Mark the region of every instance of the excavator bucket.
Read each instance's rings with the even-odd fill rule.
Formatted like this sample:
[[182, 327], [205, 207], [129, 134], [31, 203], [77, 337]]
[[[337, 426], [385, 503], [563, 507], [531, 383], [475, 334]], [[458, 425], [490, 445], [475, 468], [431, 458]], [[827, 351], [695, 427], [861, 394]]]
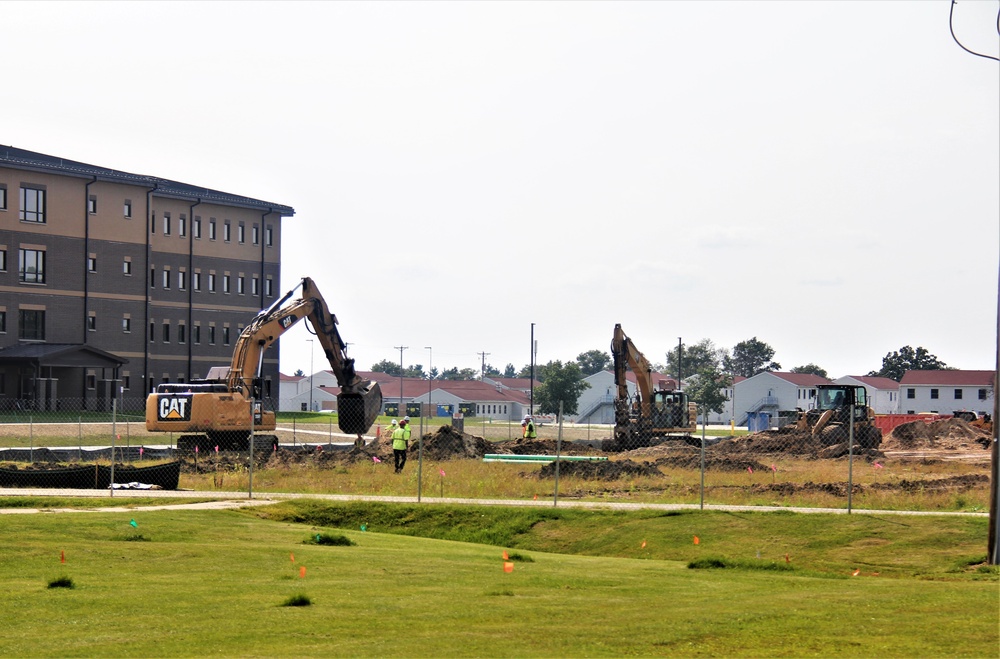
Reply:
[[378, 382], [372, 382], [367, 388], [359, 392], [346, 393], [342, 391], [338, 396], [338, 408], [339, 426], [342, 431], [349, 434], [362, 434], [368, 431], [374, 423], [381, 410], [382, 404], [382, 395]]

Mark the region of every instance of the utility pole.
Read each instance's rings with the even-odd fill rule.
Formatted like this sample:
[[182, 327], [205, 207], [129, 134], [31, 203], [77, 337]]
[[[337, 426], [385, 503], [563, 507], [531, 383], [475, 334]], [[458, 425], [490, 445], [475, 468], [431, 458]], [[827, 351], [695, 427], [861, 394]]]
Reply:
[[529, 410], [529, 414], [534, 415], [533, 396], [533, 386], [535, 375], [535, 371], [534, 367], [535, 361], [535, 352], [536, 350], [534, 336], [534, 331], [535, 323], [531, 323], [531, 342], [530, 349], [531, 353], [530, 358], [530, 383]]
[[485, 352], [476, 353], [482, 358], [481, 375], [481, 380], [485, 378], [485, 356], [488, 356], [492, 353]]
[[678, 350], [677, 369], [678, 391], [682, 390], [681, 379], [682, 381], [682, 340], [680, 336], [678, 339]]
[[403, 351], [409, 347], [405, 346], [399, 346], [393, 348], [400, 350], [400, 384], [399, 407], [397, 414], [399, 416], [405, 416], [404, 412], [403, 395], [403, 375], [404, 371], [403, 360]]

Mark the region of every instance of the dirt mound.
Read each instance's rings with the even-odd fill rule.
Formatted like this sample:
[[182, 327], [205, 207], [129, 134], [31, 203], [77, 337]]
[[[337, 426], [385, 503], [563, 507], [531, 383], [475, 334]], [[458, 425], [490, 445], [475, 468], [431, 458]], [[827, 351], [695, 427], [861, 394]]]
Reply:
[[823, 448], [818, 439], [807, 431], [798, 431], [791, 427], [775, 430], [764, 431], [735, 438], [729, 441], [721, 442], [713, 447], [714, 452], [724, 455], [742, 454], [757, 455], [778, 453], [813, 456], [817, 456]]
[[[488, 453], [494, 453], [498, 452], [496, 445], [480, 437], [457, 431], [454, 427], [445, 425], [439, 428], [436, 432], [425, 434], [423, 438], [423, 454], [425, 459], [440, 461], [446, 460], [467, 458], [472, 459], [480, 459]], [[415, 454], [418, 449], [417, 442], [411, 440], [409, 448], [410, 454]]]
[[[513, 441], [501, 442], [494, 445], [497, 453], [506, 453], [522, 455], [557, 455], [557, 440], [543, 439], [525, 439], [521, 438]], [[559, 455], [603, 455], [602, 450], [586, 445], [563, 440], [558, 448]]]
[[956, 450], [976, 450], [989, 446], [990, 435], [981, 429], [972, 426], [962, 419], [950, 418], [926, 422], [920, 420], [899, 425], [884, 439], [881, 448], [885, 450], [910, 450], [923, 449]]
[[[638, 463], [628, 459], [619, 461], [559, 461], [559, 476], [573, 476], [588, 480], [616, 480], [624, 477], [635, 476], [663, 476], [662, 472], [653, 465], [646, 463]], [[542, 467], [538, 475], [539, 479], [554, 478], [556, 462], [552, 462]]]
[[[705, 471], [737, 472], [746, 471], [750, 468], [754, 471], [769, 471], [770, 467], [749, 457], [729, 456], [722, 456], [707, 453], [705, 459]], [[660, 457], [652, 463], [659, 467], [668, 467], [695, 470], [701, 470], [701, 456], [697, 455]]]

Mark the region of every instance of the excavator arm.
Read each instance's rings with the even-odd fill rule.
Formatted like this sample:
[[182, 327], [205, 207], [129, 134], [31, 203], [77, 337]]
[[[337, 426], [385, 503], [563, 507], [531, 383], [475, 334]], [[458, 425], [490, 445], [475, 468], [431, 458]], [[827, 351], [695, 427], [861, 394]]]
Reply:
[[[344, 432], [359, 434], [368, 431], [381, 409], [382, 397], [378, 384], [362, 378], [355, 373], [354, 360], [346, 356], [344, 343], [337, 329], [337, 319], [329, 310], [324, 298], [312, 280], [306, 277], [294, 288], [267, 309], [260, 312], [242, 332], [236, 343], [228, 376], [229, 391], [241, 391], [246, 398], [256, 398], [260, 396], [259, 386], [261, 369], [264, 352], [283, 334], [304, 318], [308, 319], [322, 347], [341, 390], [338, 396], [339, 425]], [[300, 287], [302, 296], [288, 302]]]
[[641, 416], [648, 418], [650, 414], [650, 405], [653, 393], [652, 380], [652, 366], [642, 353], [637, 349], [629, 337], [625, 335], [620, 324], [616, 324], [611, 345], [615, 374], [615, 381], [618, 391], [616, 410], [616, 423], [628, 422], [627, 415], [622, 421], [617, 418], [619, 414], [618, 406], [624, 407], [623, 413], [628, 414], [627, 406], [628, 394], [626, 374], [627, 369], [632, 370], [636, 378]]

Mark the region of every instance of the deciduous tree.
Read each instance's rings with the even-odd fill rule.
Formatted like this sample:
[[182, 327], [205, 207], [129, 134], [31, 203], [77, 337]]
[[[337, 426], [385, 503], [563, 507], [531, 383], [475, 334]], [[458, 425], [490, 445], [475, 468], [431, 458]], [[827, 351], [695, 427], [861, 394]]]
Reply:
[[915, 350], [910, 346], [906, 345], [897, 351], [887, 353], [882, 362], [882, 368], [877, 371], [871, 371], [868, 375], [889, 378], [900, 382], [906, 370], [945, 370], [949, 367], [926, 349], [918, 346]]
[[606, 352], [594, 349], [581, 353], [577, 356], [576, 360], [581, 369], [583, 376], [586, 377], [607, 369], [611, 366], [611, 356]]
[[541, 380], [541, 384], [534, 391], [534, 402], [541, 413], [559, 413], [559, 401], [563, 401], [563, 414], [576, 414], [579, 397], [586, 389], [590, 388], [590, 384], [583, 381], [583, 374], [578, 362], [568, 362], [564, 365], [561, 361], [553, 361], [535, 369], [542, 371], [544, 376]]
[[781, 365], [773, 360], [775, 350], [768, 344], [754, 337], [734, 345], [731, 355], [725, 355], [723, 368], [732, 375], [736, 376], [751, 377], [762, 372], [780, 370]]
[[798, 366], [791, 369], [791, 373], [799, 373], [812, 374], [827, 378], [828, 374], [826, 370], [813, 363], [809, 363], [803, 366]]

